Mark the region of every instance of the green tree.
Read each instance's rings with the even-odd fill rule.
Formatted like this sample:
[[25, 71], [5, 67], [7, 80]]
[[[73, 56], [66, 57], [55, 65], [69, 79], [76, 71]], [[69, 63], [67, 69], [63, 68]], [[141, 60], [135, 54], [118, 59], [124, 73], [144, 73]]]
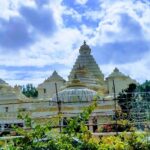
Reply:
[[[65, 132], [59, 133], [55, 130], [53, 131], [52, 129], [51, 122], [46, 123], [42, 125], [36, 125], [26, 114], [24, 117], [20, 116], [19, 118], [22, 119], [24, 118], [27, 127], [31, 127], [27, 130], [22, 128], [16, 128], [17, 133], [23, 137], [13, 139], [8, 143], [7, 147], [5, 146], [4, 150], [125, 150], [123, 149], [131, 150], [129, 149], [138, 150], [149, 150], [150, 148], [150, 144], [147, 140], [146, 138], [146, 134], [140, 133], [135, 134], [135, 133], [130, 134], [126, 133], [125, 132], [120, 135], [111, 136], [107, 136], [93, 137], [89, 131], [87, 131], [86, 125], [82, 123], [88, 119], [91, 113], [94, 109], [97, 106], [93, 103], [77, 116], [75, 118], [75, 122], [69, 121]], [[80, 132], [76, 133], [76, 128], [79, 127], [80, 125]]]
[[[33, 120], [26, 115], [25, 116], [19, 115], [19, 119], [24, 119], [25, 123], [28, 128], [28, 130], [25, 129], [20, 127], [16, 129], [17, 134], [23, 137], [21, 138], [13, 139], [8, 145], [8, 149], [15, 150], [97, 150], [98, 148], [98, 143], [97, 145], [93, 143], [89, 143], [89, 139], [93, 138], [92, 137], [90, 132], [87, 128], [84, 121], [88, 119], [90, 115], [95, 108], [97, 103], [93, 103], [93, 104], [84, 109], [84, 111], [82, 112], [72, 120], [69, 119], [67, 127], [64, 130], [64, 132], [60, 133], [55, 130], [54, 132], [52, 129], [52, 120], [47, 123], [42, 125], [36, 124], [35, 124]], [[75, 132], [77, 128], [80, 128], [79, 132]]]
[[23, 85], [22, 92], [25, 96], [30, 97], [36, 98], [38, 96], [38, 92], [36, 88], [31, 84], [26, 84], [28, 85], [24, 86]]
[[149, 101], [150, 103], [150, 81], [146, 80], [145, 82], [141, 84], [137, 87], [137, 92], [138, 90], [141, 94], [142, 100], [147, 101]]
[[119, 106], [120, 105], [122, 112], [127, 114], [127, 116], [128, 118], [130, 114], [130, 110], [132, 109], [132, 102], [134, 102], [135, 101], [134, 96], [135, 96], [136, 86], [137, 88], [136, 84], [130, 84], [128, 88], [123, 90], [120, 94], [119, 92], [119, 96], [117, 97], [118, 101]]
[[137, 87], [137, 91], [138, 91], [140, 96], [140, 100], [138, 102], [139, 107], [140, 105], [140, 109], [137, 110], [139, 110], [145, 115], [142, 117], [147, 117], [148, 120], [150, 120], [150, 80], [146, 80], [145, 82], [141, 84]]

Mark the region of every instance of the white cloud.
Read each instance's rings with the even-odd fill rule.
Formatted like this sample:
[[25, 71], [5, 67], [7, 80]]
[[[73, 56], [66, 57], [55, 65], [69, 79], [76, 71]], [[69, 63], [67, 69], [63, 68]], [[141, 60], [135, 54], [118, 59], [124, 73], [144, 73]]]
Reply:
[[[32, 70], [28, 71], [24, 70], [25, 71], [20, 70], [10, 71], [9, 72], [3, 69], [0, 69], [0, 77], [9, 84], [13, 86], [18, 85], [26, 85], [27, 83], [31, 83], [35, 85], [36, 86], [41, 83], [46, 79], [51, 76], [54, 70], [41, 71], [39, 70], [38, 72], [38, 69], [33, 71]], [[67, 79], [67, 78], [71, 69], [72, 68], [63, 68], [58, 71], [57, 71], [59, 75], [63, 77], [66, 81]], [[26, 77], [22, 77], [18, 75], [21, 74], [27, 75]]]
[[122, 64], [112, 64], [114, 63], [104, 65], [100, 65], [102, 71], [104, 72], [106, 78], [112, 71], [113, 71], [116, 66], [121, 72], [122, 72], [126, 75], [129, 75], [132, 79], [136, 79], [138, 83], [139, 82], [141, 83], [145, 81], [145, 80], [149, 80], [150, 74], [150, 70], [149, 72], [150, 66], [149, 68], [150, 64], [150, 52], [148, 53], [147, 53], [145, 57], [142, 57], [144, 58], [135, 62]]
[[10, 19], [8, 18], [12, 15], [17, 15], [18, 14], [17, 11], [15, 11], [7, 8], [11, 7], [10, 6], [10, 1], [8, 0], [9, 1], [0, 0], [0, 10], [1, 18]]
[[88, 0], [76, 0], [76, 3], [83, 5], [87, 3]]
[[94, 10], [86, 11], [85, 14], [84, 12], [82, 16], [87, 18], [88, 19], [95, 21], [102, 19], [105, 14], [104, 15], [104, 11], [101, 11], [100, 7], [99, 10]]
[[[120, 19], [119, 15], [122, 13], [127, 13], [136, 20], [140, 24], [143, 31], [143, 34], [147, 40], [150, 40], [150, 20], [149, 16], [150, 12], [149, 6], [145, 3], [139, 2], [134, 3], [130, 0], [100, 0], [101, 4], [101, 9], [88, 12], [81, 14], [73, 9], [69, 8], [62, 4], [62, 0], [58, 0], [56, 1], [52, 1], [45, 7], [49, 8], [53, 11], [55, 20], [58, 27], [57, 31], [54, 35], [50, 37], [46, 37], [40, 36], [40, 40], [35, 43], [29, 47], [22, 49], [14, 54], [9, 52], [7, 55], [2, 53], [0, 55], [0, 64], [3, 66], [31, 66], [42, 67], [46, 65], [61, 64], [68, 67], [70, 69], [64, 69], [57, 70], [66, 78], [72, 66], [75, 61], [78, 54], [78, 50], [84, 39], [88, 41], [88, 44], [92, 46], [112, 42], [119, 40], [121, 41], [128, 40], [133, 37], [127, 37], [120, 25]], [[127, 74], [131, 75], [131, 77], [136, 79], [142, 81], [146, 79], [150, 76], [150, 72], [147, 66], [150, 64], [149, 59], [150, 55], [146, 55], [143, 59], [133, 63], [128, 63], [120, 65], [118, 64], [112, 64], [100, 65], [105, 74], [106, 75], [110, 74], [114, 67], [116, 66], [122, 71]], [[0, 9], [1, 17], [8, 19], [11, 15], [19, 15], [17, 10], [19, 6], [24, 5], [32, 7], [35, 7], [35, 3], [34, 0], [28, 0], [24, 1], [16, 0], [7, 0], [9, 1], [0, 0]], [[22, 81], [17, 79], [16, 72], [9, 72], [5, 70], [1, 70], [0, 74], [0, 78], [6, 79], [9, 83], [14, 85], [15, 81], [18, 84], [23, 84], [27, 82], [31, 82], [35, 84], [40, 83], [45, 77], [50, 75], [52, 71], [44, 72], [31, 72], [31, 77], [27, 79]], [[62, 14], [71, 15], [76, 20], [81, 23], [83, 17], [94, 20], [94, 21], [99, 20], [99, 23], [97, 28], [88, 27], [85, 23], [81, 25], [81, 31], [76, 28], [66, 27], [63, 21]], [[88, 1], [86, 0], [76, 0], [77, 3], [83, 5]], [[112, 37], [108, 36], [107, 32], [111, 32], [115, 33]], [[93, 36], [89, 39], [89, 35]]]
[[54, 0], [56, 1], [50, 1], [49, 8], [50, 6], [50, 8], [53, 12], [53, 13], [57, 26], [61, 28], [62, 26], [63, 28], [63, 22], [62, 15], [64, 11], [65, 7], [61, 5], [62, 0], [56, 0], [58, 1]]
[[43, 38], [27, 49], [23, 49], [14, 55], [13, 54], [13, 52], [9, 53], [6, 55], [3, 54], [3, 52], [0, 56], [0, 61], [1, 65], [10, 66], [33, 66], [42, 67], [46, 65], [49, 65], [57, 63], [59, 64], [63, 64], [69, 66], [73, 65], [74, 59], [77, 55], [78, 51], [78, 49], [74, 49], [73, 45], [76, 44], [77, 46], [75, 47], [79, 47], [81, 44], [84, 38], [82, 34], [76, 29], [68, 28], [63, 28], [59, 30], [58, 30], [52, 38]]
[[[150, 40], [150, 27], [149, 29], [150, 21], [150, 16], [149, 18], [150, 11], [149, 6], [146, 2], [146, 4], [139, 1], [135, 3], [132, 1], [127, 1], [129, 0], [124, 1], [116, 0], [118, 1], [113, 1], [113, 2], [109, 0], [102, 0], [101, 3], [102, 3], [101, 8], [102, 6], [101, 14], [103, 14], [103, 16], [101, 16], [101, 20], [97, 29], [97, 33], [95, 35], [94, 39], [95, 43], [99, 43], [99, 41], [101, 41], [100, 44], [103, 44], [116, 41], [121, 41], [130, 40], [136, 37], [132, 37], [128, 36], [126, 32], [124, 32], [124, 30], [120, 25], [120, 14], [125, 13], [126, 13], [130, 16], [136, 21], [140, 24], [143, 31], [143, 34], [147, 40]], [[113, 32], [114, 34], [114, 35], [110, 37], [110, 35], [106, 34], [109, 32]], [[142, 16], [139, 16], [138, 13], [139, 12], [143, 13]]]
[[35, 6], [35, 1], [33, 0], [27, 0], [23, 1], [17, 0], [0, 0], [0, 13], [2, 18], [9, 19], [10, 16], [17, 16], [19, 15], [18, 10], [21, 5], [29, 6], [31, 7], [35, 7], [36, 5]]

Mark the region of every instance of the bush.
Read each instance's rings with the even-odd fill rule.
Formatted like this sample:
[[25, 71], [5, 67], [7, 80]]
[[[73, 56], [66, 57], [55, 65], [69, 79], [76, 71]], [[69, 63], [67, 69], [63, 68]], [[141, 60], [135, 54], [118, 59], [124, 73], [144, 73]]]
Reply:
[[121, 120], [117, 121], [117, 124], [113, 123], [114, 124], [107, 124], [102, 126], [99, 130], [99, 132], [116, 132], [116, 130], [119, 132], [129, 131], [133, 131], [134, 129], [132, 125], [130, 124], [128, 120]]
[[[64, 132], [60, 133], [56, 131], [52, 131], [51, 124], [50, 122], [45, 124], [46, 125], [37, 125], [31, 126], [32, 124], [32, 120], [27, 116], [25, 116], [25, 121], [28, 126], [31, 127], [28, 131], [20, 127], [16, 127], [16, 133], [24, 137], [20, 138], [14, 139], [8, 143], [7, 148], [4, 150], [149, 150], [150, 148], [150, 144], [146, 140], [146, 135], [141, 133], [122, 133], [121, 135], [111, 136], [93, 137], [91, 133], [87, 128], [85, 124], [86, 119], [87, 120], [91, 113], [94, 109], [96, 105], [94, 104], [87, 108], [73, 120], [69, 120]], [[127, 128], [126, 125], [129, 124], [125, 121], [124, 121], [120, 123], [123, 125]], [[113, 130], [109, 126], [105, 126], [108, 127], [105, 129]], [[80, 130], [76, 131], [77, 127]], [[2, 146], [3, 142], [1, 145]]]

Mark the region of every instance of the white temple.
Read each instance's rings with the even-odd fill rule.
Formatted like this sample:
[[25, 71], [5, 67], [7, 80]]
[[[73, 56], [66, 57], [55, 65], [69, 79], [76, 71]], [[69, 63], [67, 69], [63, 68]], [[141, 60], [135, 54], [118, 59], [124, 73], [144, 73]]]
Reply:
[[[123, 89], [127, 88], [129, 84], [134, 83], [136, 83], [136, 81], [125, 75], [118, 70], [120, 69], [115, 68], [113, 72], [105, 79], [104, 80], [104, 75], [100, 69], [93, 56], [92, 56], [90, 47], [87, 45], [85, 41], [84, 41], [83, 45], [80, 47], [79, 51], [79, 55], [68, 77], [68, 81], [66, 81], [55, 72], [57, 71], [54, 71], [54, 72], [51, 77], [50, 77], [41, 84], [38, 87], [38, 91], [39, 95], [38, 97], [39, 99], [52, 98], [56, 91], [55, 88], [55, 83], [57, 83], [58, 87], [58, 91], [60, 91], [64, 89], [71, 83], [74, 78], [78, 79], [82, 85], [83, 87], [83, 85], [87, 88], [95, 91], [99, 93], [100, 95], [105, 96], [113, 93], [113, 81], [114, 81], [117, 94], [123, 90]], [[72, 86], [74, 86], [73, 83]], [[76, 87], [79, 88], [79, 87], [80, 86]]]
[[[127, 76], [122, 73], [116, 68], [114, 70], [108, 77], [104, 78], [104, 74], [103, 74], [91, 53], [91, 50], [84, 40], [83, 44], [79, 50], [79, 55], [68, 77], [68, 81], [65, 81], [56, 71], [42, 83], [38, 85], [38, 95], [37, 99], [28, 98], [24, 96], [21, 92], [20, 88], [18, 86], [14, 87], [9, 86], [6, 82], [0, 79], [0, 122], [6, 119], [11, 121], [11, 120], [15, 121], [19, 112], [28, 113], [34, 119], [39, 121], [39, 123], [42, 123], [51, 116], [54, 116], [58, 114], [58, 108], [57, 104], [58, 100], [61, 101], [61, 111], [63, 115], [62, 117], [71, 117], [77, 114], [82, 111], [83, 107], [88, 106], [93, 100], [96, 95], [98, 95], [100, 101], [96, 109], [89, 119], [89, 123], [94, 123], [92, 122], [96, 120], [97, 123], [101, 123], [107, 120], [111, 119], [114, 114], [114, 102], [111, 96], [113, 92], [113, 81], [116, 89], [116, 93], [119, 93], [123, 89], [127, 88], [130, 83], [136, 83], [136, 81]], [[91, 126], [90, 129], [94, 131], [98, 128], [96, 128]], [[56, 93], [56, 84], [57, 88], [58, 93]], [[63, 120], [61, 123], [63, 124]]]

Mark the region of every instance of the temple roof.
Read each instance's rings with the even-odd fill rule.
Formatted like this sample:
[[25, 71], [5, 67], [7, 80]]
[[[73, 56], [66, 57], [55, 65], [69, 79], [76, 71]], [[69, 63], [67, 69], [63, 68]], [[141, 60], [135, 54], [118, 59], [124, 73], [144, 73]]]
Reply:
[[29, 100], [24, 94], [23, 95], [19, 86], [12, 87], [9, 85], [4, 81], [0, 79], [0, 84], [1, 82], [0, 87], [0, 103], [4, 102], [5, 103], [10, 103], [10, 100], [12, 104], [13, 103], [17, 101], [21, 102], [25, 101], [28, 101]]
[[51, 76], [47, 79], [46, 78], [45, 82], [54, 81], [66, 81], [55, 71], [54, 71]]
[[127, 76], [120, 72], [118, 68], [115, 68], [112, 73], [108, 76], [108, 78], [115, 77], [127, 77]]

